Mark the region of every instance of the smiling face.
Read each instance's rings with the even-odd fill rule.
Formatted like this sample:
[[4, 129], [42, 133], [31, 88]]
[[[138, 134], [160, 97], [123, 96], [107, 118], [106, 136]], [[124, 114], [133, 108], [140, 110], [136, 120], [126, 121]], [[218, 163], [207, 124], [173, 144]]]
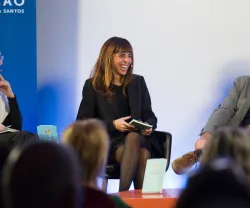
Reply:
[[133, 49], [129, 41], [123, 38], [117, 37], [112, 37], [105, 42], [102, 47], [97, 61], [94, 68], [92, 75], [92, 83], [95, 90], [101, 92], [106, 98], [111, 98], [113, 93], [110, 88], [110, 84], [116, 82], [119, 86], [121, 83], [124, 87], [124, 94], [125, 92], [125, 88], [132, 78], [133, 73], [134, 61]]
[[132, 54], [128, 52], [118, 52], [120, 53], [115, 53], [113, 56], [114, 72], [117, 75], [122, 76], [126, 75], [128, 70], [131, 66], [132, 62]]

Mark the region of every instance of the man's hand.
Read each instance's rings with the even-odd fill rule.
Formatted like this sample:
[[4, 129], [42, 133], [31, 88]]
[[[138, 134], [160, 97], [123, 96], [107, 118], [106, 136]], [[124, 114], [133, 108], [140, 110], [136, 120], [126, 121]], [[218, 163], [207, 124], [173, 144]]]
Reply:
[[0, 131], [3, 131], [6, 127], [2, 124], [0, 124]]
[[132, 125], [131, 125], [125, 121], [131, 118], [131, 116], [126, 116], [128, 117], [123, 117], [113, 121], [113, 124], [114, 126], [117, 130], [123, 132], [134, 131], [137, 129]]
[[14, 98], [15, 96], [12, 91], [10, 84], [7, 80], [5, 80], [3, 76], [0, 74], [0, 91], [8, 97], [10, 98]]
[[212, 134], [208, 132], [203, 132], [205, 133], [202, 133], [201, 137], [196, 141], [195, 145], [195, 149], [202, 149], [206, 144], [212, 136]]

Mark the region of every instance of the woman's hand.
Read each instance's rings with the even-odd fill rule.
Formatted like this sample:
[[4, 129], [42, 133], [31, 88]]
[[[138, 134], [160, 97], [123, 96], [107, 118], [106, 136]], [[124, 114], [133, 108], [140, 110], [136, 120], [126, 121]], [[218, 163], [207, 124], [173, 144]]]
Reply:
[[123, 117], [113, 121], [113, 124], [115, 128], [119, 131], [124, 132], [133, 131], [138, 130], [132, 125], [131, 125], [125, 121], [131, 118], [131, 116], [126, 116], [128, 117]]
[[146, 129], [141, 131], [141, 134], [145, 135], [143, 136], [148, 136], [152, 133], [153, 129], [151, 127], [150, 129]]
[[[148, 136], [152, 133], [153, 129], [151, 128], [149, 129], [141, 130], [141, 134], [145, 136]], [[149, 123], [145, 122], [143, 122], [147, 124]]]

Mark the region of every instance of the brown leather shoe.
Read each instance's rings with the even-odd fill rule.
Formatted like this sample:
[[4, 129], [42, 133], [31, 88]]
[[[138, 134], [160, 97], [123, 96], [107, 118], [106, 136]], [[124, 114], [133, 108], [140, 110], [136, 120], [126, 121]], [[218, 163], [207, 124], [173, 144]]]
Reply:
[[196, 153], [192, 151], [192, 152], [187, 153], [176, 159], [172, 162], [172, 168], [176, 174], [181, 175], [187, 172], [191, 169], [191, 168], [197, 161], [197, 157]]

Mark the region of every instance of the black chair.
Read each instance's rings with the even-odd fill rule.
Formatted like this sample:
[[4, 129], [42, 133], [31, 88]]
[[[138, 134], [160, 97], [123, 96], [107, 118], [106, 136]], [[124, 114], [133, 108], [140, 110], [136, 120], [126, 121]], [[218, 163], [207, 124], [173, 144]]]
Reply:
[[[159, 142], [162, 149], [162, 153], [164, 154], [158, 154], [158, 152], [154, 152], [156, 153], [153, 152], [157, 150], [152, 149], [152, 151], [154, 155], [158, 155], [159, 156], [154, 157], [155, 158], [163, 158], [167, 159], [167, 162], [166, 171], [168, 170], [170, 162], [171, 150], [172, 140], [172, 136], [170, 133], [166, 132], [159, 131], [155, 131], [151, 134], [153, 134], [154, 138], [157, 138]], [[120, 179], [120, 165], [118, 164], [108, 164], [106, 167], [106, 173], [105, 177], [102, 182], [102, 190], [106, 192], [107, 191], [108, 181], [110, 179]]]

